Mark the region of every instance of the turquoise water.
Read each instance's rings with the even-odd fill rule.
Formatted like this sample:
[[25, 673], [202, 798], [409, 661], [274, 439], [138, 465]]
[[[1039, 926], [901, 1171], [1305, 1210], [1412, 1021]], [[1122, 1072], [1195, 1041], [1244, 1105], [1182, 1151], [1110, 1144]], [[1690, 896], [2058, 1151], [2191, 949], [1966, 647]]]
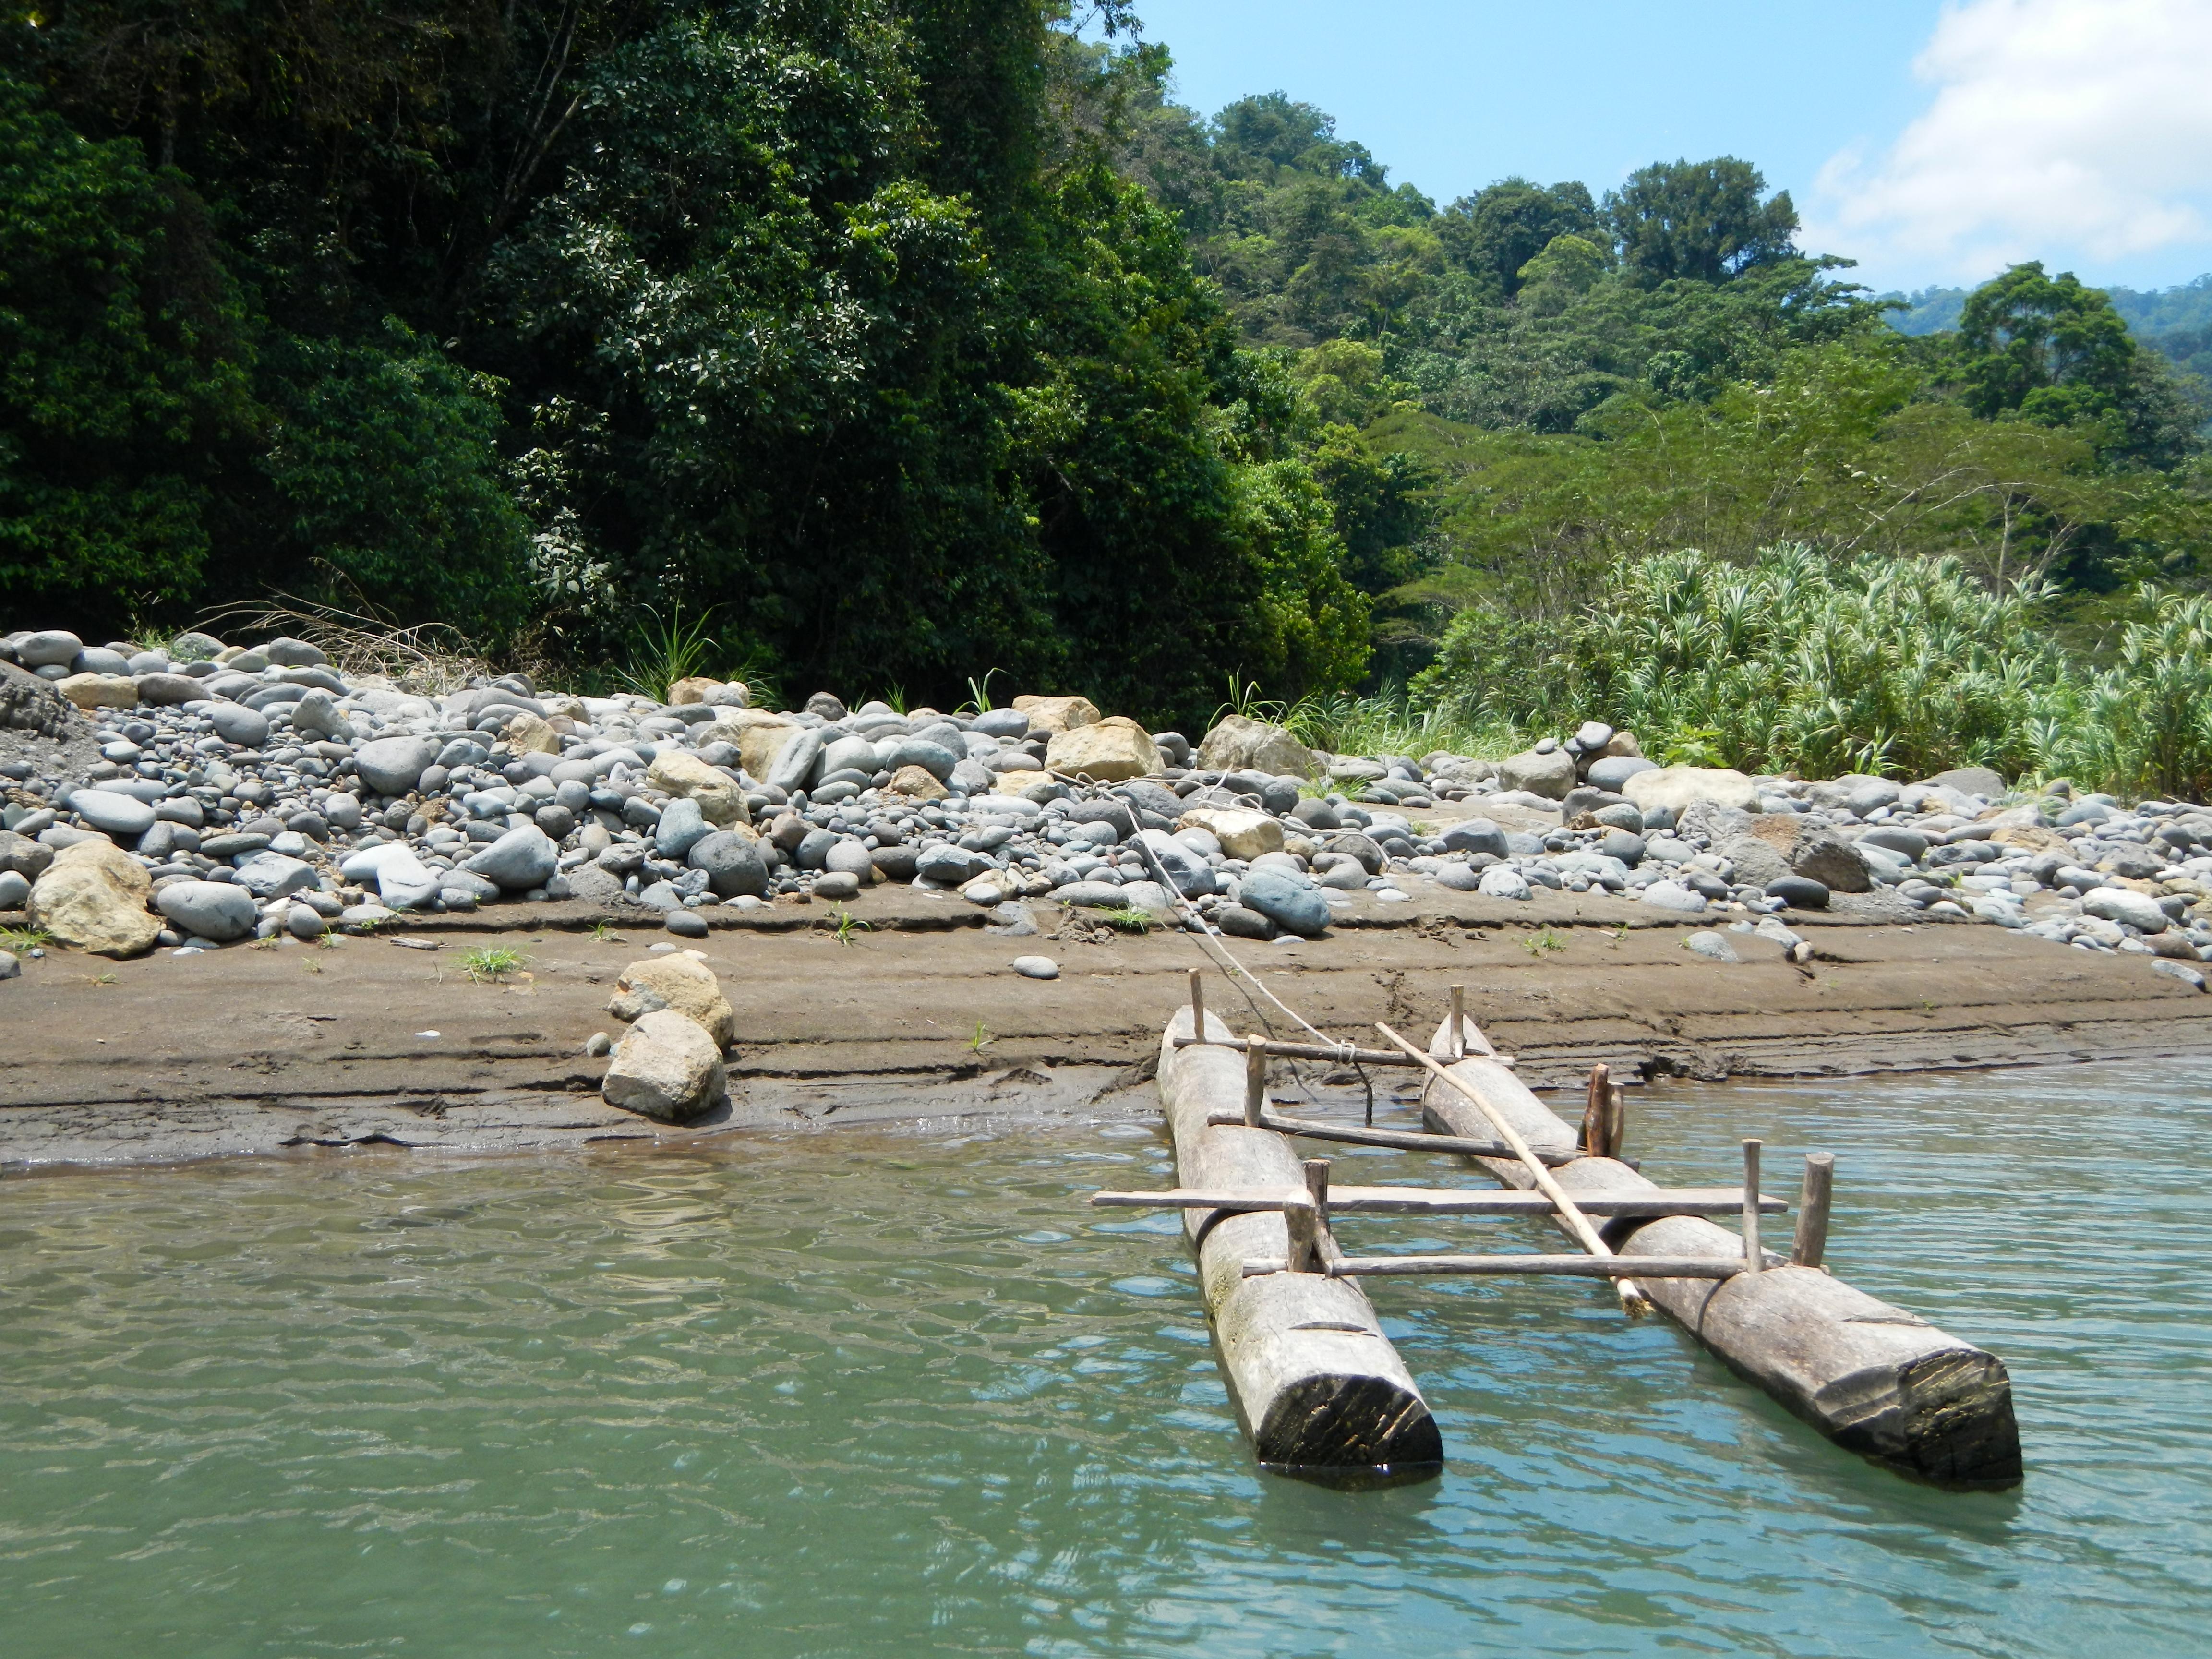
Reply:
[[[2204, 1176], [2212, 1100], [2202, 1067], [2178, 1063], [1802, 1086], [1647, 1091], [1634, 1103], [1630, 1149], [1660, 1179], [1726, 1181], [1743, 1133], [1764, 1134], [1772, 1171], [1813, 1147], [1839, 1154], [1835, 1269], [2002, 1353], [2013, 1369], [2029, 1468], [2020, 1492], [1950, 1494], [1910, 1485], [1830, 1447], [1659, 1322], [1629, 1325], [1589, 1283], [1374, 1285], [1386, 1325], [1439, 1413], [1451, 1462], [1435, 1481], [1349, 1495], [1258, 1473], [1228, 1413], [1180, 1239], [1162, 1218], [1099, 1221], [1080, 1195], [1170, 1177], [1158, 1137], [1132, 1122], [957, 1139], [857, 1132], [656, 1155], [426, 1164], [398, 1154], [9, 1180], [0, 1186], [0, 1650], [15, 1659], [67, 1656], [1501, 1654], [2156, 1656], [2203, 1653], [2212, 1602], [2212, 1410]], [[1352, 1158], [1339, 1179], [1440, 1179], [1428, 1159]], [[1419, 1224], [1367, 1222], [1353, 1246], [1419, 1245]]]

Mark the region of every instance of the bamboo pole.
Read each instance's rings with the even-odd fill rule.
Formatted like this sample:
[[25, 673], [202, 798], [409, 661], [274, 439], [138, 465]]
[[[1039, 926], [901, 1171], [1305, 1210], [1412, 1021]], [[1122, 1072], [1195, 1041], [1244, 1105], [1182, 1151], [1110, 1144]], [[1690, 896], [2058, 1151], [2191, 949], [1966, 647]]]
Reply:
[[[1377, 1028], [1397, 1047], [1418, 1058], [1431, 1074], [1465, 1097], [1480, 1109], [1528, 1170], [1534, 1183], [1552, 1201], [1579, 1243], [1594, 1258], [1610, 1259], [1614, 1254], [1587, 1218], [1510, 1121], [1468, 1085], [1386, 1024], [1378, 1022]], [[1632, 1279], [1626, 1277], [1614, 1280], [1625, 1310], [1633, 1315], [1649, 1311], [1651, 1304]]]
[[1822, 1266], [1830, 1216], [1835, 1157], [1829, 1152], [1808, 1153], [1792, 1255], [1793, 1265], [1817, 1269]]
[[1747, 1137], [1742, 1144], [1745, 1176], [1744, 1199], [1741, 1212], [1745, 1271], [1755, 1274], [1762, 1270], [1764, 1262], [1759, 1237], [1759, 1207], [1754, 1199], [1758, 1194], [1762, 1148], [1761, 1140]]

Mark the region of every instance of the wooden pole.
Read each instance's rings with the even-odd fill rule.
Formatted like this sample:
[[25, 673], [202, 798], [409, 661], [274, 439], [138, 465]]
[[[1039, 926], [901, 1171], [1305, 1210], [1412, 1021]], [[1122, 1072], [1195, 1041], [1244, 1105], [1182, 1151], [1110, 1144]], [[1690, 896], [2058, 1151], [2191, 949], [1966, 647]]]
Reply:
[[[1431, 1075], [1462, 1094], [1479, 1109], [1528, 1170], [1535, 1186], [1551, 1200], [1577, 1240], [1594, 1256], [1608, 1259], [1615, 1254], [1508, 1119], [1494, 1109], [1482, 1096], [1389, 1027], [1378, 1022], [1376, 1028], [1405, 1053], [1417, 1056]], [[1625, 1310], [1633, 1314], [1649, 1311], [1651, 1304], [1632, 1279], [1623, 1278], [1615, 1280]]]
[[1607, 1136], [1610, 1096], [1609, 1067], [1602, 1061], [1592, 1066], [1589, 1081], [1583, 1123], [1582, 1144], [1590, 1157], [1611, 1157]]
[[1287, 1270], [1293, 1273], [1310, 1273], [1320, 1270], [1317, 1214], [1310, 1195], [1293, 1195], [1285, 1200], [1283, 1214], [1288, 1237]]
[[1316, 1219], [1316, 1261], [1317, 1268], [1325, 1267], [1327, 1261], [1340, 1254], [1333, 1247], [1330, 1228], [1330, 1159], [1304, 1159], [1302, 1170], [1308, 1194], [1313, 1203]]
[[[1271, 1038], [1267, 1046], [1271, 1057], [1299, 1060], [1310, 1060], [1363, 1066], [1413, 1068], [1414, 1063], [1396, 1052], [1340, 1045], [1288, 1042]], [[1210, 1046], [1241, 1051], [1244, 1042], [1240, 1039], [1200, 1044], [1194, 1039], [1178, 1036], [1170, 1039], [1170, 1046], [1177, 1050], [1197, 1046]], [[1516, 1057], [1492, 1053], [1482, 1056], [1509, 1067], [1516, 1064]]]
[[1198, 969], [1188, 969], [1188, 985], [1194, 1041], [1201, 1043], [1205, 1042], [1206, 1021], [1201, 970]]
[[[1512, 1157], [1511, 1149], [1500, 1143], [1414, 1131], [1401, 1131], [1324, 1123], [1290, 1117], [1271, 1110], [1262, 1110], [1259, 1127], [1282, 1133], [1328, 1141], [1475, 1157]], [[1216, 1114], [1208, 1118], [1209, 1126], [1245, 1124], [1242, 1115]], [[1539, 1156], [1555, 1164], [1571, 1162], [1576, 1154], [1539, 1152]]]
[[1455, 1059], [1462, 1058], [1466, 1053], [1466, 1025], [1463, 984], [1455, 984], [1449, 987], [1450, 1026], [1449, 1048]]
[[1256, 1035], [1249, 1035], [1246, 1043], [1246, 1075], [1243, 1106], [1244, 1121], [1247, 1127], [1260, 1127], [1266, 1107], [1266, 1079], [1267, 1059], [1267, 1046], [1265, 1040]]
[[1749, 1137], [1743, 1141], [1744, 1181], [1741, 1220], [1745, 1256], [1745, 1271], [1755, 1274], [1763, 1268], [1763, 1254], [1759, 1236], [1759, 1202], [1762, 1141]]
[[1817, 1269], [1822, 1266], [1830, 1215], [1835, 1157], [1829, 1152], [1808, 1153], [1792, 1257], [1794, 1265]]
[[1617, 1160], [1620, 1158], [1625, 1144], [1626, 1113], [1626, 1096], [1624, 1085], [1609, 1083], [1606, 1104], [1607, 1157]]
[[[1613, 1279], [1619, 1282], [1633, 1274], [1687, 1279], [1723, 1280], [1736, 1277], [1741, 1269], [1733, 1260], [1707, 1257], [1638, 1258], [1503, 1254], [1360, 1257], [1340, 1256], [1313, 1270], [1337, 1279], [1376, 1276], [1447, 1275], [1484, 1276], [1528, 1275]], [[1246, 1278], [1270, 1276], [1287, 1270], [1285, 1260], [1254, 1257], [1242, 1263]]]

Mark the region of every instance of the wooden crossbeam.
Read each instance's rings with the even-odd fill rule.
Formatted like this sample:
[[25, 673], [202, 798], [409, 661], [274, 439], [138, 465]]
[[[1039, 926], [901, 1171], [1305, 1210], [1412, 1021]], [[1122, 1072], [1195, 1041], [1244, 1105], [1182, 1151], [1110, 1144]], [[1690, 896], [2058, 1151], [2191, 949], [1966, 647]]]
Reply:
[[[1729, 1257], [1622, 1257], [1611, 1255], [1497, 1254], [1476, 1255], [1340, 1257], [1312, 1270], [1333, 1277], [1428, 1276], [1506, 1276], [1519, 1275], [1606, 1278], [1618, 1280], [1674, 1279], [1723, 1279], [1735, 1277], [1745, 1270], [1743, 1260]], [[1255, 1258], [1243, 1262], [1243, 1275], [1249, 1278], [1284, 1273], [1288, 1266], [1283, 1258]]]
[[[1241, 1115], [1218, 1113], [1208, 1115], [1208, 1126], [1255, 1127], [1309, 1139], [1410, 1151], [1480, 1157], [1514, 1158], [1514, 1150], [1504, 1144], [1417, 1131], [1400, 1131], [1335, 1124], [1289, 1117], [1262, 1108], [1255, 1123]], [[1549, 1164], [1562, 1164], [1573, 1161], [1580, 1152], [1539, 1153]]]
[[[1331, 1215], [1430, 1217], [1549, 1217], [1556, 1212], [1552, 1200], [1538, 1191], [1331, 1185], [1327, 1189], [1327, 1209]], [[1745, 1209], [1742, 1192], [1737, 1188], [1690, 1188], [1589, 1194], [1576, 1200], [1585, 1214], [1601, 1217], [1737, 1216]], [[1281, 1210], [1286, 1203], [1307, 1201], [1311, 1194], [1304, 1188], [1273, 1192], [1257, 1188], [1176, 1188], [1159, 1190], [1101, 1190], [1088, 1200], [1095, 1207], [1220, 1210], [1235, 1213]], [[1765, 1213], [1783, 1213], [1789, 1206], [1782, 1197], [1761, 1195], [1758, 1207]]]
[[[1355, 1064], [1365, 1066], [1415, 1068], [1418, 1063], [1396, 1052], [1313, 1044], [1290, 1043], [1267, 1039], [1264, 1048], [1267, 1057]], [[1248, 1049], [1247, 1040], [1213, 1041], [1178, 1036], [1171, 1040], [1176, 1049], [1203, 1046], [1236, 1052]], [[1514, 1057], [1491, 1053], [1484, 1056], [1506, 1066], [1515, 1064]]]

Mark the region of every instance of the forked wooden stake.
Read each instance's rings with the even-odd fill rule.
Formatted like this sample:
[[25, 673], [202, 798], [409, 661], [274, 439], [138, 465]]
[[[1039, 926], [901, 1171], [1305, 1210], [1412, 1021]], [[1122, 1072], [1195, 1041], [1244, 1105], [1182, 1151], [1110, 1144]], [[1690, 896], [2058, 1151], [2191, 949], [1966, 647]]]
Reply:
[[1248, 1035], [1246, 1084], [1243, 1104], [1244, 1120], [1247, 1127], [1260, 1128], [1266, 1105], [1266, 1085], [1267, 1058], [1267, 1041], [1255, 1034]]
[[1829, 1152], [1808, 1153], [1792, 1256], [1794, 1265], [1813, 1268], [1822, 1267], [1832, 1201], [1834, 1156]]
[[1762, 1141], [1748, 1138], [1742, 1142], [1744, 1169], [1741, 1223], [1745, 1255], [1745, 1272], [1755, 1274], [1763, 1269], [1763, 1254], [1759, 1237], [1759, 1198]]

